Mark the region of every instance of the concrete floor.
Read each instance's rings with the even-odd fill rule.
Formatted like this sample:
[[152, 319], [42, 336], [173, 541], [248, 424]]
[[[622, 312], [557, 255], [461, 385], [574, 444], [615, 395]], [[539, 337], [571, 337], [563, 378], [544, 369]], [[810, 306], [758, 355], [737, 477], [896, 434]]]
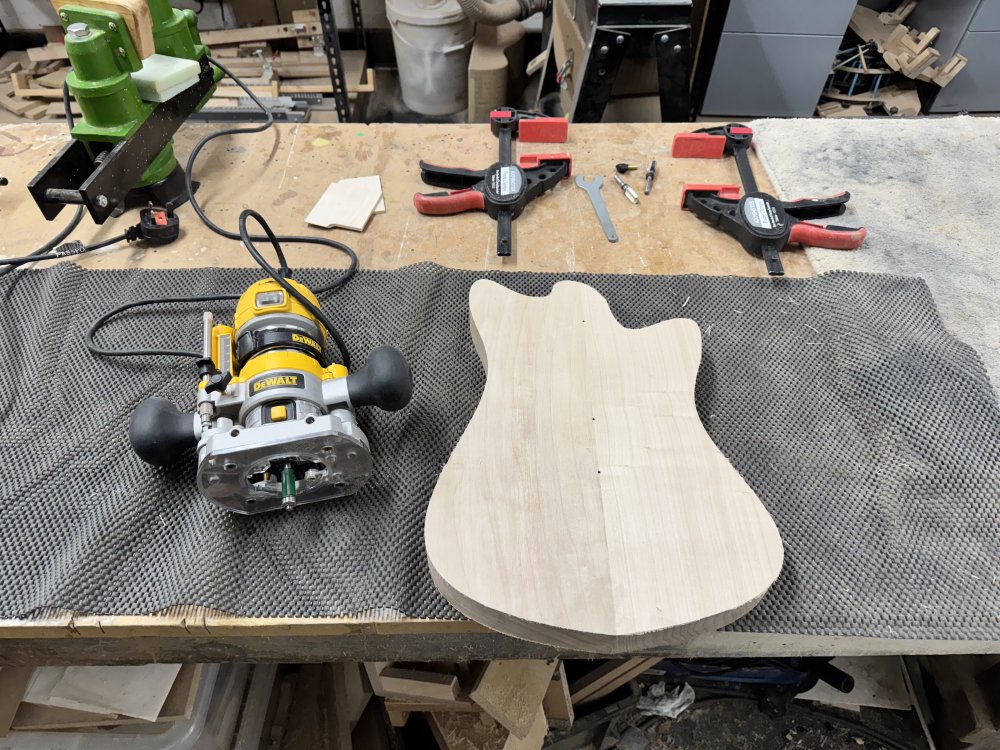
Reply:
[[[762, 713], [753, 701], [721, 699], [695, 703], [675, 720], [652, 718], [634, 712], [619, 719], [600, 748], [594, 750], [763, 750], [836, 750], [840, 748], [875, 750], [925, 750], [928, 746], [914, 713], [881, 709], [863, 709], [857, 712], [840, 710], [804, 702], [791, 703], [785, 716], [772, 718]], [[622, 737], [615, 742], [615, 735]]]

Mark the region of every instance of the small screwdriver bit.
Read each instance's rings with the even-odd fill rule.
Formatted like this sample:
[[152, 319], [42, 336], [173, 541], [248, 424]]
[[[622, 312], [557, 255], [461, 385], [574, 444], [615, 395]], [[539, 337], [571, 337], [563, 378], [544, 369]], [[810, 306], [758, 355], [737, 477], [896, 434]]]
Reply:
[[645, 195], [649, 195], [652, 188], [653, 182], [657, 175], [657, 164], [654, 159], [650, 164], [645, 176], [645, 187], [644, 191]]

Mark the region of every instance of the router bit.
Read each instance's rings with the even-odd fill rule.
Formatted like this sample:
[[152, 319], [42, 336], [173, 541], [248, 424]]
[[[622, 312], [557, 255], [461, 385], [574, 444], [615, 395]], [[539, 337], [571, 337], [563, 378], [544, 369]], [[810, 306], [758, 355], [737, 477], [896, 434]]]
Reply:
[[639, 201], [638, 196], [634, 189], [627, 184], [618, 174], [614, 174], [614, 179], [630, 202], [637, 205]]
[[657, 174], [657, 164], [654, 159], [650, 164], [645, 176], [645, 185], [644, 194], [649, 195], [651, 191], [653, 183]]

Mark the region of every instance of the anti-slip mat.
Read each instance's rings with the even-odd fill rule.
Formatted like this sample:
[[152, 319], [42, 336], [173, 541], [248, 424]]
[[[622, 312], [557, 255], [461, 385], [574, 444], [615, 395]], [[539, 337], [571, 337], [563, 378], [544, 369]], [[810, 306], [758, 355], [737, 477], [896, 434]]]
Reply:
[[[19, 272], [0, 280], [0, 307], [5, 323], [0, 350], [0, 618], [57, 606], [90, 613], [143, 614], [177, 604], [196, 604], [250, 616], [328, 616], [385, 608], [420, 617], [458, 617], [432, 586], [421, 537], [425, 508], [441, 467], [469, 421], [486, 379], [469, 334], [468, 289], [484, 276], [525, 294], [544, 295], [558, 279], [571, 278], [591, 285], [607, 298], [617, 319], [632, 328], [675, 317], [692, 317], [702, 329], [704, 349], [696, 396], [700, 415], [711, 436], [767, 506], [786, 545], [783, 574], [758, 606], [730, 628], [749, 631], [947, 639], [1000, 639], [1000, 589], [993, 580], [1000, 563], [1000, 417], [996, 399], [977, 354], [945, 332], [924, 282], [900, 277], [834, 271], [812, 280], [466, 272], [424, 264], [389, 272], [363, 271], [341, 291], [325, 296], [324, 308], [342, 329], [358, 364], [380, 343], [401, 347], [414, 369], [413, 404], [394, 415], [363, 408], [360, 423], [372, 442], [377, 473], [358, 496], [251, 518], [227, 513], [196, 493], [193, 452], [168, 470], [148, 467], [131, 454], [126, 433], [129, 415], [142, 398], [161, 395], [190, 410], [197, 376], [193, 363], [176, 359], [96, 360], [83, 348], [82, 336], [93, 319], [120, 303], [147, 297], [239, 291], [261, 275], [255, 270], [88, 271], [66, 263], [51, 270]], [[101, 337], [105, 345], [200, 348], [200, 306], [176, 305], [124, 316]], [[331, 271], [302, 270], [295, 278], [316, 286], [331, 280]], [[214, 308], [219, 320], [231, 320], [232, 303]]]

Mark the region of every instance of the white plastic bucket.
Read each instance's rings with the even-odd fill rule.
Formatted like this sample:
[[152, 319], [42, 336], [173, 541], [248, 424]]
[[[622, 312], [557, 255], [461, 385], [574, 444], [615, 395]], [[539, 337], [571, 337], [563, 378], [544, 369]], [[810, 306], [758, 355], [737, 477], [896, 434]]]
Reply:
[[411, 110], [424, 115], [450, 115], [461, 111], [467, 107], [467, 69], [474, 36], [474, 24], [465, 15], [455, 0], [386, 0], [386, 12], [392, 31], [404, 103]]

